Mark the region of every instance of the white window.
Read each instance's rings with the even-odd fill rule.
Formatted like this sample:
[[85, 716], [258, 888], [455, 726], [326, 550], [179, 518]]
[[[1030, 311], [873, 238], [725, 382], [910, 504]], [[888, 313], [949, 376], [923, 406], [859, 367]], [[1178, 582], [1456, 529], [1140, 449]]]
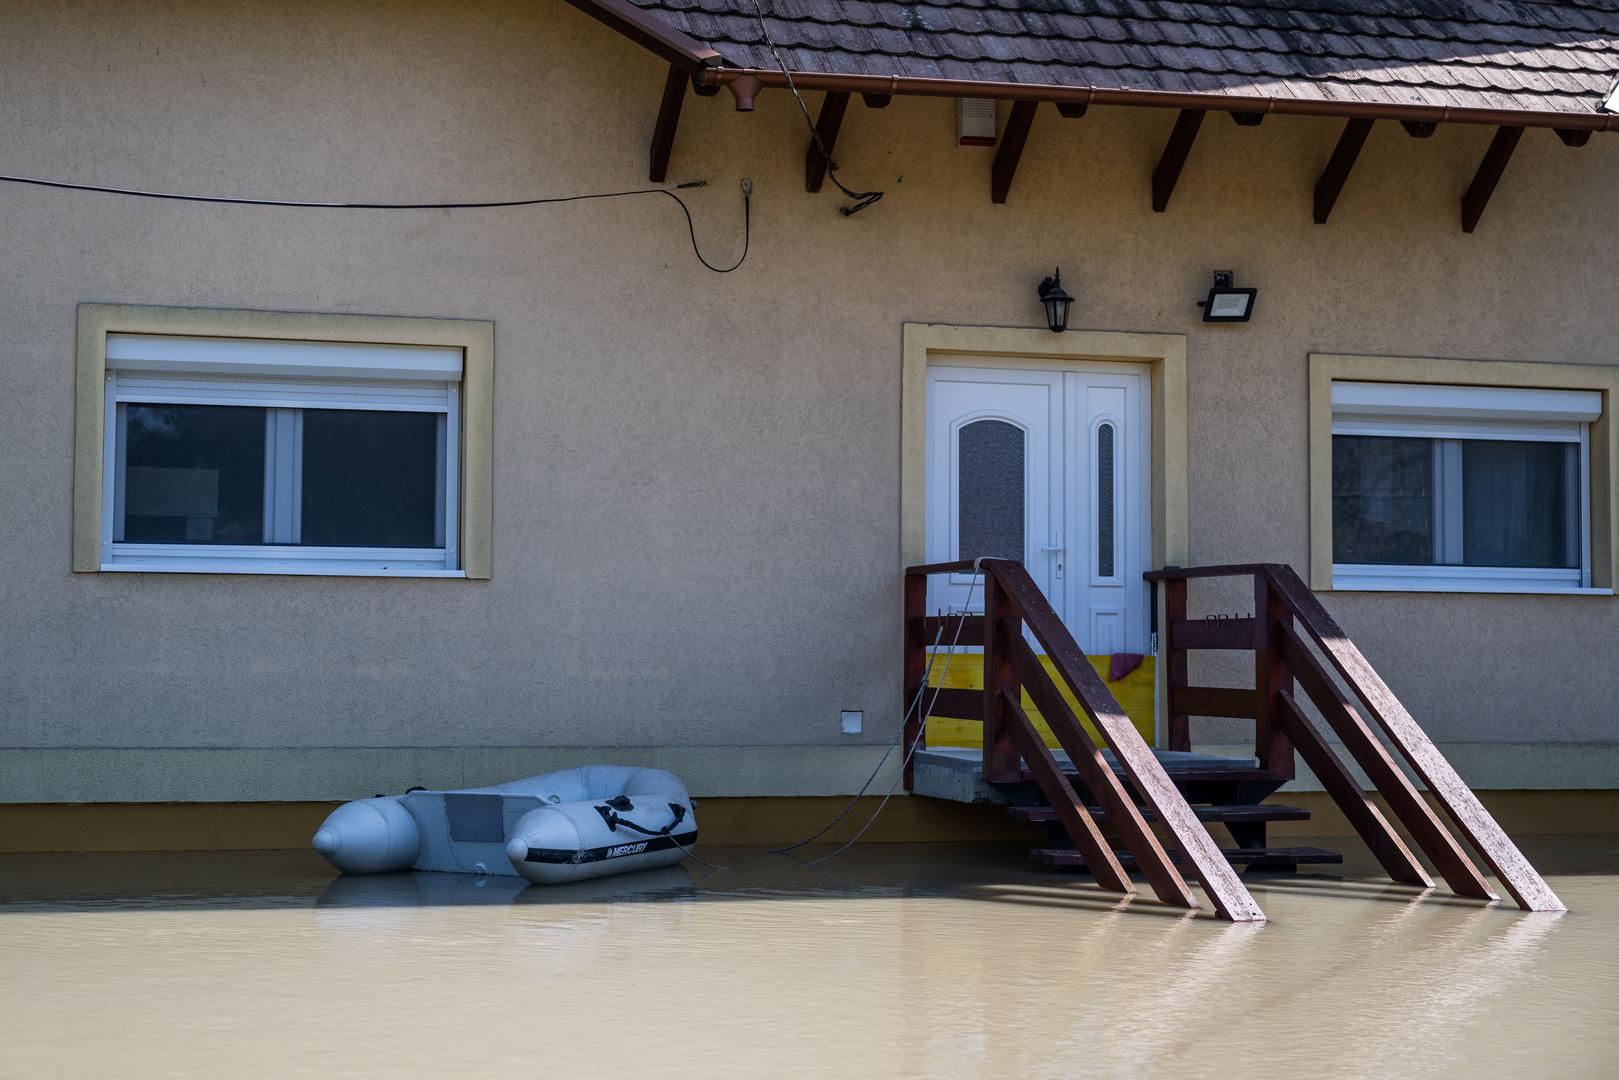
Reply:
[[101, 556], [102, 570], [460, 576], [458, 549], [459, 423], [463, 352], [460, 348], [108, 333]]
[[1601, 415], [1602, 394], [1589, 391], [1334, 381], [1332, 385], [1332, 536], [1334, 588], [1481, 591], [1567, 591], [1590, 588], [1589, 424]]

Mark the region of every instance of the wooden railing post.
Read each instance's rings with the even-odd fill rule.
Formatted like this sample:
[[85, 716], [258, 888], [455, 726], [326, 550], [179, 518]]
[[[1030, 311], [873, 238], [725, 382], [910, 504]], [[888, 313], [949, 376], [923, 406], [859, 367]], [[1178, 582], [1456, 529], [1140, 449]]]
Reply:
[[984, 683], [983, 779], [991, 783], [1014, 783], [1021, 778], [1021, 755], [1010, 729], [1011, 719], [1008, 715], [1007, 700], [1021, 701], [1021, 683], [1012, 665], [1012, 638], [1020, 633], [1021, 616], [992, 564], [984, 566], [985, 619], [983, 657]]
[[917, 632], [918, 622], [925, 617], [928, 579], [925, 575], [907, 574], [904, 578], [904, 643], [903, 648], [902, 707], [905, 711], [903, 743], [903, 784], [906, 791], [912, 790], [914, 761], [912, 751], [921, 745], [925, 735], [922, 724], [922, 713], [926, 702], [917, 702], [926, 673], [926, 647]]
[[[1537, 911], [1563, 911], [1564, 906], [1293, 568], [1285, 564], [1235, 564], [1189, 568], [1167, 567], [1144, 576], [1167, 587], [1163, 652], [1168, 662], [1170, 742], [1173, 749], [1184, 747], [1186, 714], [1252, 717], [1256, 720], [1256, 756], [1267, 773], [1282, 778], [1293, 776], [1295, 746], [1395, 880], [1428, 887], [1431, 879], [1312, 722], [1301, 711], [1293, 689], [1295, 680], [1417, 843], [1457, 894], [1489, 900], [1496, 899], [1487, 881], [1330, 674], [1341, 678], [1388, 740], [1521, 907]], [[1184, 621], [1186, 578], [1253, 576], [1256, 610], [1251, 625], [1232, 624], [1230, 633]], [[1255, 691], [1185, 687], [1184, 647], [1255, 650]], [[1037, 635], [1041, 624], [1029, 619]], [[1322, 659], [1305, 644], [1307, 637]]]
[[1166, 679], [1165, 712], [1169, 750], [1186, 752], [1191, 750], [1189, 717], [1185, 712], [1173, 712], [1174, 691], [1189, 686], [1186, 649], [1180, 647], [1176, 630], [1177, 622], [1185, 620], [1187, 611], [1187, 580], [1183, 578], [1172, 578], [1164, 581], [1165, 605], [1161, 650], [1166, 662]]
[[1292, 694], [1293, 678], [1288, 666], [1277, 624], [1291, 624], [1292, 616], [1285, 599], [1277, 594], [1264, 570], [1254, 572], [1254, 633], [1256, 708], [1255, 725], [1255, 752], [1259, 766], [1278, 778], [1292, 779], [1296, 771], [1294, 751], [1287, 730], [1278, 713], [1278, 695], [1283, 692]]

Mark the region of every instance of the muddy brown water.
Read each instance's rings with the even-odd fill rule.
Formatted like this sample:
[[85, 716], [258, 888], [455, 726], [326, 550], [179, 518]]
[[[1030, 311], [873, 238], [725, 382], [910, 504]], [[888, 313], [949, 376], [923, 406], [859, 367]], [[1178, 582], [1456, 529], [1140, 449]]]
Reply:
[[340, 879], [308, 854], [0, 856], [0, 1078], [570, 1077], [1279, 1077], [1619, 1077], [1619, 837], [1530, 838], [1523, 844], [1572, 911], [1538, 916], [1390, 885], [1354, 853], [1341, 871], [1248, 879], [1270, 923], [1239, 927], [1097, 892], [1084, 878], [1032, 868], [1007, 846], [863, 845], [817, 870], [756, 848], [704, 848], [727, 872], [687, 866], [547, 890], [509, 879], [430, 874]]

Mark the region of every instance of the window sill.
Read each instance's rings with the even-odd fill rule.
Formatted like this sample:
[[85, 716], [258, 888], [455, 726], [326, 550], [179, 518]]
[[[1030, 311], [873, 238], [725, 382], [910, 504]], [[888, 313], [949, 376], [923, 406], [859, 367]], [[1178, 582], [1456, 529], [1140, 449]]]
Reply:
[[100, 569], [105, 572], [291, 575], [314, 576], [465, 578], [465, 571], [445, 569], [450, 560], [443, 548], [400, 549], [396, 548], [280, 547], [267, 545], [213, 546], [199, 551], [199, 545], [115, 543], [101, 561]]
[[1332, 591], [1345, 592], [1354, 591], [1408, 593], [1462, 593], [1516, 595], [1602, 596], [1614, 596], [1614, 589], [1582, 586], [1551, 581], [1513, 580], [1440, 576], [1355, 574], [1347, 575], [1335, 570], [1331, 587]]
[[100, 566], [101, 572], [309, 576], [364, 577], [463, 578], [467, 576], [465, 571], [407, 567], [332, 567], [279, 564], [245, 564], [225, 565], [209, 562], [184, 563], [173, 560], [105, 563]]

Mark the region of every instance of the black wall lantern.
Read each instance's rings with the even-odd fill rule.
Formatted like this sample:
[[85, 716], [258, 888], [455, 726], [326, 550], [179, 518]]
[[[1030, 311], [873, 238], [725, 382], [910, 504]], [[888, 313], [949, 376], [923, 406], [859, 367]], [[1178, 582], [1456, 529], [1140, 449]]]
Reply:
[[1043, 279], [1038, 288], [1039, 299], [1045, 307], [1048, 326], [1052, 332], [1063, 332], [1066, 328], [1073, 298], [1062, 288], [1059, 267], [1053, 276]]
[[1234, 274], [1230, 271], [1215, 271], [1212, 287], [1205, 300], [1197, 302], [1203, 309], [1202, 322], [1248, 322], [1251, 316], [1257, 292], [1255, 288], [1234, 288]]

